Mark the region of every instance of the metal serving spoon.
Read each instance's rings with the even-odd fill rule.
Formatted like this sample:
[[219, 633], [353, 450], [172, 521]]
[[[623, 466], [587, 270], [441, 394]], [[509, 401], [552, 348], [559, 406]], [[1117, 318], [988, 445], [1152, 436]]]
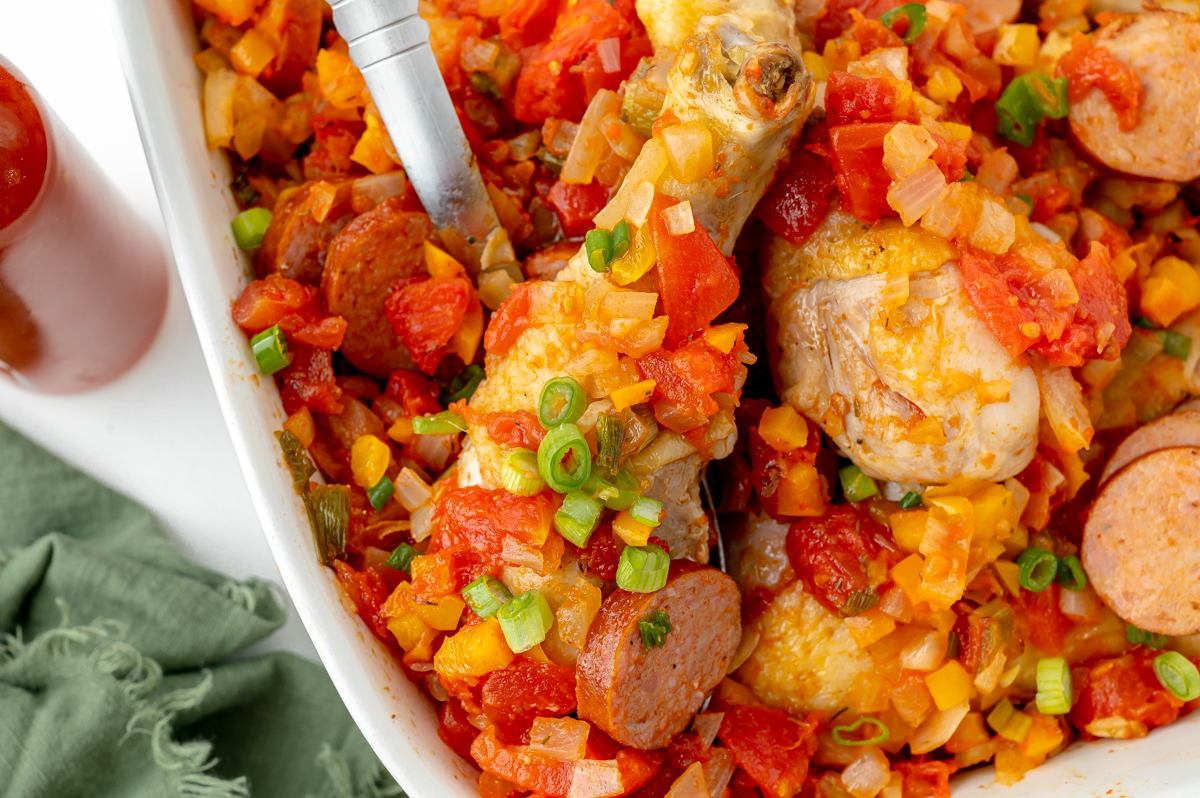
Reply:
[[350, 58], [362, 73], [407, 174], [448, 250], [474, 275], [487, 265], [516, 260], [505, 229], [501, 226], [456, 113], [430, 45], [430, 25], [418, 16], [418, 0], [332, 0], [334, 23], [340, 35], [348, 42]]

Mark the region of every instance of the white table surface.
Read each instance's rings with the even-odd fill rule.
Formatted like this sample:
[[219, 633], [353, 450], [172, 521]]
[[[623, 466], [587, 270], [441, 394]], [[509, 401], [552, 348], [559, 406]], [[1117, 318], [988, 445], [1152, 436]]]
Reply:
[[[164, 322], [153, 345], [135, 367], [113, 383], [92, 392], [68, 396], [42, 396], [22, 391], [0, 377], [0, 419], [72, 464], [151, 509], [187, 558], [239, 579], [256, 576], [282, 583], [246, 489], [216, 398], [177, 276], [172, 265], [170, 295]], [[161, 238], [168, 253], [162, 221], [127, 92], [104, 3], [93, 0], [0, 0], [0, 52], [22, 71]], [[293, 613], [284, 628], [250, 651], [289, 650], [315, 660], [315, 649]]]

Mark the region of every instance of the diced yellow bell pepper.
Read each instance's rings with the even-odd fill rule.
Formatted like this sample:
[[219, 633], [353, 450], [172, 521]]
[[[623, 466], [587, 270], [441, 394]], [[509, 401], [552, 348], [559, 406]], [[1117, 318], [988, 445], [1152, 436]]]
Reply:
[[394, 171], [398, 166], [388, 152], [389, 134], [376, 115], [370, 114], [366, 117], [366, 129], [357, 142], [349, 159], [364, 166], [373, 174], [377, 175], [384, 174]]
[[729, 323], [706, 329], [704, 333], [704, 340], [708, 345], [724, 354], [728, 355], [732, 350], [738, 339], [739, 334], [749, 328], [746, 324]]
[[412, 612], [413, 608], [411, 600], [411, 586], [409, 582], [403, 581], [391, 592], [381, 608], [381, 615], [386, 618], [395, 618]]
[[840, 70], [845, 70], [850, 61], [858, 60], [862, 55], [862, 45], [855, 39], [838, 37], [826, 41], [822, 55], [830, 67], [831, 71]]
[[1021, 567], [1014, 562], [1003, 560], [998, 560], [991, 564], [1000, 582], [1010, 594], [1014, 596], [1018, 595], [1020, 588], [1020, 583], [1019, 579]]
[[426, 268], [432, 278], [450, 278], [465, 275], [465, 271], [459, 262], [443, 250], [427, 241], [424, 241], [424, 257]]
[[636, 520], [626, 511], [620, 511], [612, 523], [612, 531], [628, 545], [633, 546], [645, 546], [651, 533], [653, 532], [653, 528]]
[[900, 511], [892, 514], [887, 518], [896, 544], [905, 552], [914, 553], [918, 551], [925, 534], [928, 521], [928, 510], [912, 510], [910, 511]]
[[926, 95], [937, 101], [950, 103], [954, 102], [963, 90], [963, 85], [957, 75], [947, 66], [939, 65], [933, 67], [924, 90]]
[[405, 614], [400, 616], [387, 619], [387, 627], [396, 639], [401, 648], [406, 652], [410, 652], [418, 646], [428, 627], [420, 618], [413, 614]]
[[666, 152], [672, 175], [681, 183], [690, 183], [700, 179], [712, 172], [715, 165], [713, 135], [709, 128], [701, 122], [695, 121], [671, 125], [662, 129], [661, 136]]
[[807, 423], [791, 405], [784, 405], [776, 408], [769, 408], [763, 412], [758, 427], [759, 434], [767, 444], [777, 451], [789, 453], [808, 445], [808, 430]]
[[305, 448], [311, 446], [315, 436], [315, 423], [311, 411], [305, 406], [288, 417], [282, 425], [283, 429], [294, 434]]
[[337, 109], [347, 109], [365, 106], [363, 95], [366, 89], [365, 81], [360, 72], [347, 55], [334, 50], [321, 49], [317, 54], [316, 71], [319, 86], [326, 100]]
[[893, 580], [904, 592], [911, 603], [915, 604], [924, 600], [919, 594], [921, 583], [921, 574], [924, 563], [923, 557], [919, 554], [914, 553], [891, 568], [890, 575]]
[[992, 59], [997, 63], [1002, 65], [1031, 67], [1036, 64], [1041, 44], [1036, 25], [1025, 23], [1020, 24], [1004, 24], [997, 27]]
[[231, 63], [238, 72], [257, 78], [263, 70], [276, 57], [276, 49], [260, 31], [255, 28], [250, 28], [230, 50], [229, 57]]
[[406, 416], [402, 416], [396, 420], [394, 424], [387, 431], [388, 437], [394, 441], [401, 444], [406, 444], [410, 443], [414, 440], [415, 436], [413, 429], [412, 419]]
[[632, 385], [612, 391], [609, 395], [609, 399], [613, 402], [614, 408], [618, 411], [622, 411], [633, 405], [644, 403], [650, 399], [656, 386], [656, 380], [649, 379], [641, 381]]
[[780, 515], [799, 517], [821, 516], [827, 507], [827, 500], [820, 475], [815, 466], [804, 463], [800, 463], [793, 466], [778, 483], [777, 494], [777, 510]]
[[805, 65], [812, 74], [813, 81], [820, 81], [827, 80], [831, 71], [829, 63], [822, 55], [812, 51], [806, 51], [801, 54]]
[[969, 125], [947, 121], [941, 123], [951, 135], [960, 140], [970, 141], [973, 136], [973, 130]]
[[643, 225], [637, 229], [632, 237], [630, 248], [625, 254], [613, 261], [611, 265], [611, 275], [614, 282], [621, 286], [629, 285], [644, 276], [654, 265], [656, 261], [656, 253], [649, 225]]
[[433, 629], [440, 631], [452, 631], [457, 628], [459, 619], [466, 606], [464, 601], [459, 596], [451, 594], [438, 599], [433, 603], [427, 603], [420, 601], [413, 601], [413, 613]]
[[427, 594], [449, 593], [453, 588], [454, 583], [447, 558], [438, 554], [426, 554], [415, 557], [410, 564], [410, 574], [414, 583], [419, 583], [428, 588], [423, 588], [423, 592], [428, 590]]
[[851, 636], [859, 648], [866, 648], [894, 631], [896, 627], [896, 621], [876, 607], [855, 616], [846, 618], [844, 622]]
[[1156, 260], [1151, 269], [1150, 276], [1142, 285], [1141, 310], [1161, 326], [1169, 326], [1180, 315], [1200, 305], [1200, 274], [1187, 262], [1173, 255]]
[[1005, 539], [1015, 530], [1018, 519], [1016, 513], [1016, 504], [1011, 492], [1001, 485], [994, 484], [971, 494], [970, 499], [974, 516], [975, 539]]
[[1021, 747], [1022, 752], [1031, 759], [1036, 759], [1044, 757], [1060, 745], [1064, 739], [1064, 734], [1057, 720], [1034, 710], [1028, 713], [1033, 719], [1033, 724]]
[[925, 676], [924, 680], [939, 710], [945, 711], [970, 699], [973, 691], [971, 676], [957, 660], [949, 660], [937, 670]]
[[354, 442], [351, 449], [351, 471], [356, 484], [365, 489], [369, 489], [379, 483], [391, 462], [391, 451], [389, 446], [374, 435], [366, 434], [358, 437]]
[[507, 666], [514, 660], [514, 654], [508, 646], [497, 617], [492, 617], [480, 623], [464, 627], [452, 636], [446, 638], [434, 657], [434, 667], [439, 674], [448, 678], [477, 678]]

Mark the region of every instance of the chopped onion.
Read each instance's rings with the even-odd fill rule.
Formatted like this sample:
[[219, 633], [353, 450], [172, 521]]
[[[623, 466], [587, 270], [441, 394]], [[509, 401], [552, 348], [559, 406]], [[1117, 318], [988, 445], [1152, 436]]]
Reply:
[[579, 124], [579, 128], [560, 173], [559, 177], [564, 183], [587, 184], [592, 182], [596, 169], [609, 149], [602, 125], [603, 118], [608, 114], [619, 114], [621, 101], [613, 91], [601, 88], [593, 98]]
[[1148, 728], [1144, 722], [1136, 720], [1130, 720], [1117, 716], [1112, 716], [1095, 720], [1084, 727], [1085, 731], [1094, 736], [1099, 737], [1117, 739], [1133, 739], [1143, 737], [1148, 734]]
[[641, 135], [629, 124], [621, 121], [618, 114], [609, 114], [602, 121], [602, 127], [609, 145], [617, 155], [628, 161], [635, 161], [647, 139]]
[[903, 590], [898, 585], [894, 585], [884, 593], [878, 607], [883, 613], [902, 623], [909, 623], [912, 619], [912, 605]]
[[414, 542], [419, 542], [429, 538], [432, 533], [434, 524], [434, 513], [435, 509], [433, 504], [425, 504], [415, 510], [411, 515], [411, 532]]
[[933, 234], [946, 239], [952, 239], [963, 224], [968, 206], [964, 188], [961, 183], [953, 183], [948, 186], [922, 218], [921, 223], [922, 228]]
[[209, 149], [216, 149], [221, 146], [230, 146], [234, 132], [234, 112], [233, 108], [234, 90], [238, 83], [238, 75], [230, 69], [221, 68], [208, 73], [205, 81], [204, 98], [205, 128]]
[[703, 749], [709, 748], [715, 740], [724, 716], [724, 712], [712, 713], [698, 713], [693, 722], [693, 730], [697, 735]]
[[863, 749], [861, 754], [843, 770], [841, 777], [842, 786], [856, 798], [875, 798], [889, 782], [891, 776], [889, 760], [877, 746], [868, 746]]
[[1041, 237], [1052, 244], [1063, 240], [1059, 234], [1043, 224], [1038, 222], [1030, 222], [1030, 228]]
[[491, 70], [495, 65], [499, 50], [499, 46], [493, 42], [472, 37], [467, 37], [461, 46], [460, 65], [466, 72], [478, 72]]
[[976, 175], [976, 183], [989, 189], [998, 197], [1002, 197], [1019, 173], [1019, 167], [1013, 156], [1009, 155], [1005, 147], [1000, 147], [990, 153], [981, 164]]
[[668, 165], [666, 149], [658, 139], [650, 139], [642, 148], [616, 194], [593, 220], [597, 227], [612, 229], [624, 217], [630, 197], [636, 187], [643, 183], [655, 184]]
[[1089, 584], [1079, 591], [1060, 590], [1060, 609], [1062, 613], [1076, 623], [1094, 623], [1100, 619], [1103, 607], [1093, 587]]
[[1015, 219], [1005, 206], [992, 199], [986, 199], [980, 203], [979, 217], [969, 237], [970, 243], [980, 249], [997, 254], [1004, 254], [1015, 240], [1016, 226]]
[[439, 702], [446, 702], [450, 697], [448, 692], [442, 683], [439, 676], [435, 674], [427, 674], [424, 680], [427, 690], [434, 699]]
[[511, 536], [505, 536], [503, 544], [501, 558], [505, 563], [520, 567], [527, 567], [539, 572], [543, 570], [545, 564], [541, 551], [528, 549], [519, 541]]
[[417, 473], [411, 467], [404, 467], [394, 479], [395, 495], [400, 504], [411, 514], [420, 507], [430, 501], [431, 495], [431, 489]]
[[391, 198], [405, 196], [407, 184], [405, 171], [401, 170], [396, 170], [385, 174], [367, 176], [355, 180], [352, 185], [352, 204], [355, 208], [362, 207], [369, 209]]
[[513, 161], [520, 162], [534, 157], [541, 142], [541, 134], [539, 130], [535, 129], [506, 140], [510, 148], [510, 156]]
[[941, 197], [947, 186], [943, 172], [930, 160], [926, 159], [922, 165], [901, 180], [894, 181], [888, 189], [887, 198], [888, 204], [900, 214], [903, 224], [910, 226], [918, 222], [934, 205]]
[[621, 69], [620, 39], [615, 38], [608, 38], [597, 41], [596, 45], [596, 52], [599, 57], [603, 71], [608, 74], [618, 73]]
[[571, 786], [567, 796], [571, 798], [606, 798], [619, 795], [625, 792], [621, 782], [620, 771], [616, 760], [598, 760], [578, 759], [573, 764]]
[[1032, 288], [1037, 296], [1047, 298], [1054, 307], [1064, 308], [1079, 302], [1079, 293], [1070, 273], [1066, 269], [1056, 268], [1041, 277]]
[[722, 796], [735, 770], [736, 764], [731, 753], [725, 747], [714, 750], [708, 761], [703, 764], [706, 788], [709, 795], [718, 797]]
[[1034, 355], [1032, 362], [1041, 393], [1043, 407], [1051, 427], [1060, 445], [1070, 452], [1076, 452], [1089, 446], [1094, 432], [1086, 406], [1083, 401], [1081, 387], [1075, 380], [1069, 368], [1060, 366], [1050, 366], [1044, 358]]
[[884, 141], [883, 166], [893, 180], [900, 180], [917, 170], [937, 149], [937, 144], [925, 127], [905, 122], [899, 122], [886, 135]]
[[655, 195], [655, 186], [649, 182], [642, 182], [633, 187], [629, 194], [624, 214], [624, 218], [632, 225], [637, 228], [643, 227], [646, 223], [649, 211]]
[[530, 732], [530, 751], [561, 760], [582, 760], [586, 753], [586, 746], [591, 726], [588, 722], [567, 717], [559, 718], [536, 717], [533, 722]]
[[700, 762], [693, 762], [672, 785], [665, 798], [710, 798], [710, 794], [707, 789], [703, 767]]
[[643, 321], [650, 320], [653, 316], [659, 297], [657, 293], [616, 290], [610, 290], [600, 301], [597, 309], [599, 318], [603, 321], [609, 321], [619, 318], [627, 318]]
[[414, 454], [430, 466], [435, 473], [443, 470], [457, 449], [458, 441], [458, 433], [443, 435], [416, 435], [410, 445]]
[[930, 630], [912, 642], [901, 651], [900, 662], [902, 667], [910, 670], [931, 671], [941, 663], [946, 653], [948, 645], [948, 637], [934, 630]]
[[907, 47], [877, 48], [867, 55], [848, 64], [847, 71], [853, 75], [867, 78], [888, 77], [903, 81], [909, 80], [908, 68], [909, 52]]
[[997, 652], [988, 665], [980, 669], [974, 680], [974, 683], [980, 694], [986, 696], [995, 690], [1003, 673], [1007, 660], [1004, 652]]
[[695, 229], [695, 223], [690, 202], [685, 200], [662, 211], [661, 215], [670, 234], [676, 236], [692, 233]]
[[1004, 481], [1003, 485], [1012, 493], [1014, 502], [1015, 517], [1020, 518], [1028, 504], [1032, 493], [1018, 480], [1014, 476]]
[[951, 737], [970, 709], [968, 700], [946, 710], [935, 711], [923, 722], [909, 742], [911, 753], [916, 754], [922, 754], [932, 751], [941, 746]]

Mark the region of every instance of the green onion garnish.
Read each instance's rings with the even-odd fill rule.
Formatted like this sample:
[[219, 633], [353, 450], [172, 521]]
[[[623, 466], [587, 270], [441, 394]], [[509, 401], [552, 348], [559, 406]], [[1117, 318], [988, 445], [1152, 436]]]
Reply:
[[544, 428], [550, 429], [564, 423], [574, 424], [583, 416], [586, 402], [584, 389], [578, 381], [568, 375], [547, 380], [541, 392], [538, 407], [538, 418]]
[[630, 515], [638, 522], [651, 527], [659, 526], [664, 503], [658, 500], [644, 496], [636, 498], [629, 510]]
[[252, 208], [241, 213], [232, 221], [231, 226], [235, 241], [242, 250], [253, 250], [261, 247], [264, 235], [272, 221], [273, 215], [271, 211], [264, 208]]
[[507, 491], [513, 494], [524, 497], [533, 496], [545, 489], [546, 484], [538, 468], [537, 455], [530, 450], [519, 448], [509, 452], [506, 456], [501, 469], [500, 480], [502, 487]]
[[670, 560], [668, 555], [659, 545], [650, 544], [640, 547], [628, 546], [622, 551], [616, 575], [616, 582], [619, 588], [632, 592], [641, 593], [654, 592], [663, 588], [667, 581]]
[[627, 426], [624, 420], [615, 416], [607, 414], [602, 414], [597, 417], [596, 431], [598, 451], [595, 462], [597, 467], [611, 473], [616, 473], [618, 469]]
[[485, 619], [493, 616], [512, 599], [512, 594], [504, 584], [490, 575], [483, 575], [466, 585], [461, 591], [461, 595], [466, 603], [480, 618]]
[[554, 615], [540, 590], [534, 589], [520, 594], [504, 604], [497, 614], [500, 625], [510, 649], [515, 653], [521, 653], [529, 650], [543, 641], [554, 622]]
[[[842, 745], [853, 746], [872, 745], [887, 742], [890, 737], [890, 731], [887, 725], [875, 718], [863, 716], [851, 724], [834, 727], [832, 731], [832, 736], [835, 742]], [[855, 732], [865, 724], [873, 725], [880, 730], [874, 737], [864, 739], [846, 738], [846, 734]]]
[[385, 564], [387, 566], [395, 570], [409, 573], [412, 561], [417, 555], [416, 551], [409, 543], [401, 543], [391, 554]]
[[1023, 551], [1018, 557], [1016, 561], [1021, 567], [1019, 578], [1020, 583], [1023, 588], [1036, 593], [1045, 590], [1054, 580], [1058, 572], [1058, 559], [1054, 554], [1037, 547], [1030, 547]]
[[1189, 336], [1170, 330], [1161, 330], [1158, 334], [1162, 342], [1164, 354], [1183, 360], [1187, 359], [1190, 353], [1192, 341]]
[[609, 271], [611, 262], [613, 258], [613, 237], [611, 231], [601, 228], [596, 228], [586, 233], [585, 240], [585, 248], [589, 265], [594, 271], [602, 273]]
[[632, 241], [630, 226], [627, 220], [622, 219], [612, 230], [612, 254], [610, 262], [623, 256], [630, 248]]
[[351, 506], [351, 489], [344, 485], [316, 485], [302, 495], [307, 511], [317, 550], [319, 560], [322, 565], [328, 565], [334, 560], [344, 555], [349, 525]]
[[667, 635], [674, 630], [668, 615], [663, 609], [655, 609], [647, 615], [645, 619], [639, 621], [639, 628], [642, 638], [643, 645], [645, 649], [662, 647], [665, 643]]
[[301, 441], [291, 431], [284, 430], [274, 433], [280, 444], [286, 462], [293, 479], [293, 484], [297, 494], [302, 495], [309, 490], [309, 480], [316, 470]]
[[459, 432], [465, 432], [467, 428], [465, 420], [462, 416], [451, 411], [444, 411], [436, 414], [424, 416], [417, 416], [412, 419], [414, 433], [425, 435], [440, 435], [453, 434]]
[[1155, 330], [1159, 328], [1157, 326], [1148, 316], [1140, 315], [1133, 319], [1132, 324], [1138, 327], [1149, 330]]
[[456, 401], [465, 400], [470, 400], [478, 386], [486, 376], [483, 368], [474, 364], [467, 367], [450, 382], [449, 393], [444, 404], [448, 405]]
[[272, 375], [291, 364], [292, 356], [288, 350], [287, 339], [279, 326], [275, 325], [259, 333], [251, 338], [251, 347], [261, 373], [265, 375]]
[[1039, 712], [1046, 715], [1061, 715], [1070, 711], [1072, 699], [1071, 674], [1065, 659], [1061, 657], [1047, 657], [1038, 661], [1036, 672], [1037, 691], [1036, 696], [1036, 705]]
[[963, 175], [958, 182], [975, 182], [975, 175], [968, 170], [964, 169]]
[[857, 465], [852, 464], [840, 469], [838, 473], [845, 497], [852, 502], [857, 502], [880, 494], [875, 483], [869, 476], [865, 475]]
[[892, 28], [894, 22], [899, 15], [908, 19], [908, 26], [902, 37], [905, 44], [910, 44], [919, 36], [926, 26], [926, 12], [923, 4], [914, 3], [905, 5], [888, 11], [880, 16], [880, 21], [885, 27]]
[[377, 513], [382, 511], [395, 492], [395, 488], [393, 482], [384, 475], [377, 484], [370, 488], [366, 491], [369, 501]]
[[1031, 214], [1033, 209], [1034, 205], [1032, 198], [1026, 194], [1015, 194], [1014, 196], [1021, 200], [1025, 205], [1029, 207]]
[[591, 459], [589, 447], [583, 435], [574, 423], [564, 423], [550, 429], [540, 445], [537, 454], [538, 468], [549, 487], [559, 493], [567, 493], [581, 488], [587, 480], [591, 471]]
[[1027, 147], [1032, 145], [1038, 125], [1044, 116], [1056, 119], [1064, 118], [1069, 110], [1066, 78], [1052, 79], [1039, 73], [1029, 73], [1013, 79], [996, 102], [997, 122], [996, 133]]
[[1132, 624], [1127, 624], [1126, 629], [1126, 638], [1129, 643], [1136, 645], [1143, 645], [1151, 649], [1160, 650], [1166, 645], [1166, 639], [1165, 635], [1150, 632], [1139, 628]]
[[961, 641], [957, 632], [952, 630], [948, 636], [947, 652], [945, 656], [946, 660], [954, 659], [958, 659], [961, 652]]
[[1017, 710], [1008, 698], [1004, 698], [995, 707], [987, 717], [987, 724], [1000, 735], [1006, 739], [1019, 744], [1025, 740], [1033, 723], [1033, 718], [1024, 712]]
[[1186, 702], [1200, 697], [1200, 672], [1194, 664], [1180, 653], [1173, 651], [1167, 651], [1155, 658], [1153, 665], [1155, 673], [1160, 683], [1177, 698]]
[[1076, 555], [1068, 555], [1060, 559], [1056, 575], [1056, 581], [1065, 589], [1075, 592], [1081, 592], [1089, 582], [1080, 560]]
[[621, 469], [611, 484], [614, 493], [610, 494], [606, 491], [606, 495], [598, 495], [608, 509], [619, 511], [630, 509], [639, 496], [642, 484], [626, 469]]
[[853, 617], [859, 615], [875, 606], [881, 598], [878, 592], [871, 587], [863, 590], [852, 593], [843, 604], [839, 611], [840, 617]]
[[900, 508], [907, 510], [919, 507], [922, 503], [922, 499], [921, 494], [913, 492], [908, 492], [900, 499], [899, 504]]
[[558, 532], [568, 541], [580, 548], [586, 547], [591, 536], [599, 522], [602, 504], [599, 500], [580, 491], [574, 491], [566, 495], [560, 508], [554, 515], [554, 525]]

